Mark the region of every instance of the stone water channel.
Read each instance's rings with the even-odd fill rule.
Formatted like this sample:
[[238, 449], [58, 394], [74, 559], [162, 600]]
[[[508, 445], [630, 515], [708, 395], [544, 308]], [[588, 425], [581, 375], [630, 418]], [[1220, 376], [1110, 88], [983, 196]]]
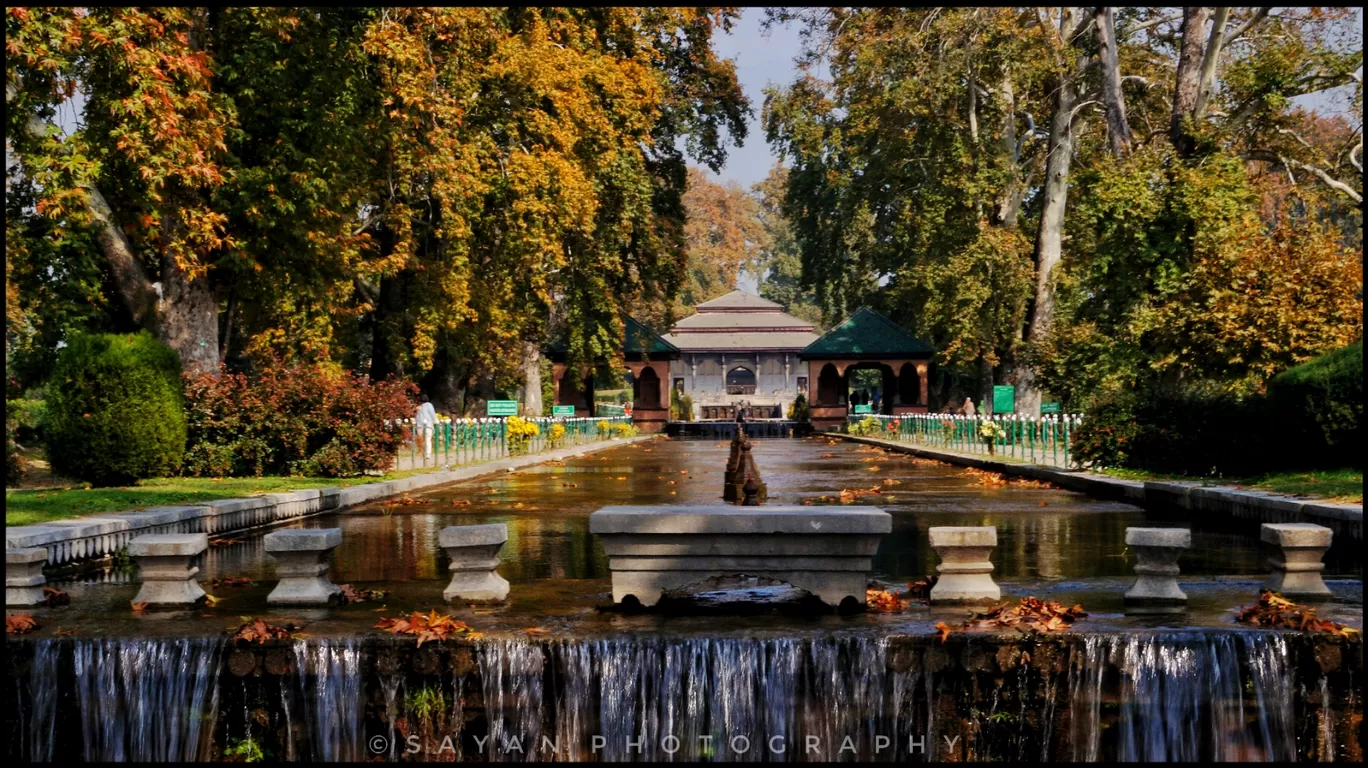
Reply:
[[[33, 610], [43, 629], [7, 644], [6, 700], [9, 755], [20, 761], [272, 758], [296, 760], [708, 759], [722, 761], [895, 760], [1361, 760], [1362, 643], [1337, 637], [1241, 629], [1233, 620], [1234, 609], [1254, 602], [1270, 555], [1252, 531], [1191, 523], [1193, 548], [1179, 561], [1189, 608], [1180, 614], [1127, 616], [1121, 603], [1135, 564], [1123, 545], [1126, 526], [1168, 525], [1129, 505], [1025, 484], [989, 485], [960, 469], [853, 444], [812, 439], [755, 441], [754, 453], [775, 504], [794, 504], [849, 489], [880, 487], [857, 502], [885, 508], [895, 521], [875, 560], [875, 578], [897, 584], [935, 572], [926, 529], [942, 525], [998, 526], [994, 575], [1009, 600], [1029, 595], [1083, 605], [1091, 613], [1070, 632], [1041, 636], [954, 633], [943, 644], [932, 626], [963, 618], [966, 610], [918, 607], [899, 614], [667, 615], [605, 611], [611, 585], [603, 550], [588, 532], [588, 514], [608, 504], [703, 504], [720, 498], [727, 447], [723, 441], [660, 440], [430, 491], [412, 503], [392, 502], [301, 520], [298, 527], [341, 527], [344, 539], [333, 558], [332, 580], [389, 593], [382, 601], [329, 609], [267, 607], [274, 571], [257, 531], [205, 553], [200, 576], [222, 600], [213, 607], [135, 615], [127, 606], [138, 587], [126, 566], [114, 565], [54, 583], [71, 593], [71, 606]], [[445, 607], [446, 562], [436, 537], [442, 527], [492, 522], [508, 524], [501, 573], [512, 583], [508, 606], [449, 608], [483, 635], [477, 639], [422, 646], [371, 629], [378, 617]], [[1362, 628], [1362, 582], [1352, 553], [1339, 543], [1326, 554], [1326, 581], [1334, 594], [1318, 614]], [[305, 638], [233, 650], [224, 637], [245, 615], [304, 625]], [[252, 587], [213, 586], [214, 578], [254, 578]]]

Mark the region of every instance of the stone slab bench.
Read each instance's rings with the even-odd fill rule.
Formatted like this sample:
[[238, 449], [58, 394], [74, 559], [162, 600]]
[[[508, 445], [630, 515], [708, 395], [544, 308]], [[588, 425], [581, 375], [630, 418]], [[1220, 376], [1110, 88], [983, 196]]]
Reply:
[[891, 515], [873, 506], [815, 508], [808, 506], [740, 507], [720, 504], [695, 506], [607, 506], [590, 515], [590, 531], [600, 539], [609, 558], [615, 604], [632, 597], [645, 607], [656, 605], [664, 593], [718, 577], [744, 575], [762, 576], [804, 589], [831, 606], [840, 606], [847, 598], [864, 605], [872, 559], [883, 536], [891, 531]]

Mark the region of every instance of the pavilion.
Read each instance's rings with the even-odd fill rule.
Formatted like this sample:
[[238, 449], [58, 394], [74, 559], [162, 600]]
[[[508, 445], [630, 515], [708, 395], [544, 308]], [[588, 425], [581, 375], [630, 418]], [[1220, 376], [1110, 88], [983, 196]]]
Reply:
[[883, 394], [880, 412], [890, 415], [927, 412], [927, 371], [932, 349], [881, 314], [868, 308], [861, 308], [843, 322], [801, 350], [797, 356], [807, 364], [807, 379], [816, 382], [810, 404], [811, 420], [814, 428], [819, 430], [836, 428], [845, 423], [849, 404], [849, 379], [852, 372], [863, 368], [881, 371]]

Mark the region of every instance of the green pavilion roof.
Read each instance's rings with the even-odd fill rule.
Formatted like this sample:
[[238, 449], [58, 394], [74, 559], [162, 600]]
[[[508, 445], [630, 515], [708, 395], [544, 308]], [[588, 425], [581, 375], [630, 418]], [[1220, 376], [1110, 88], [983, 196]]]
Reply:
[[913, 336], [881, 314], [868, 308], [861, 308], [843, 322], [810, 344], [797, 354], [803, 359], [921, 358], [929, 358], [933, 351], [930, 346]]

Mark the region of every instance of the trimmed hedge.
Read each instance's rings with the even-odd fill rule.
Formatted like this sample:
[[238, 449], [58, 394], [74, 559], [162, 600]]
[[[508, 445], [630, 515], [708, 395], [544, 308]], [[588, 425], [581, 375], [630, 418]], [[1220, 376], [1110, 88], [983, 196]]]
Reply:
[[172, 475], [179, 470], [186, 446], [186, 424], [180, 378], [181, 368], [175, 352], [145, 332], [132, 335], [76, 335], [59, 354], [48, 389], [44, 433], [48, 457], [54, 473], [82, 479], [99, 486], [126, 485], [139, 479]]
[[1269, 381], [1268, 400], [1279, 433], [1284, 436], [1285, 449], [1307, 465], [1327, 467], [1363, 466], [1361, 425], [1363, 406], [1363, 343], [1361, 339], [1355, 343], [1280, 373]]
[[1180, 392], [1126, 392], [1095, 403], [1073, 435], [1071, 452], [1083, 466], [1131, 468], [1160, 473], [1208, 476], [1238, 476], [1299, 469], [1333, 469], [1364, 465], [1360, 428], [1363, 404], [1362, 371], [1362, 341], [1279, 374], [1270, 381], [1267, 395], [1239, 399], [1227, 393], [1190, 389]]

